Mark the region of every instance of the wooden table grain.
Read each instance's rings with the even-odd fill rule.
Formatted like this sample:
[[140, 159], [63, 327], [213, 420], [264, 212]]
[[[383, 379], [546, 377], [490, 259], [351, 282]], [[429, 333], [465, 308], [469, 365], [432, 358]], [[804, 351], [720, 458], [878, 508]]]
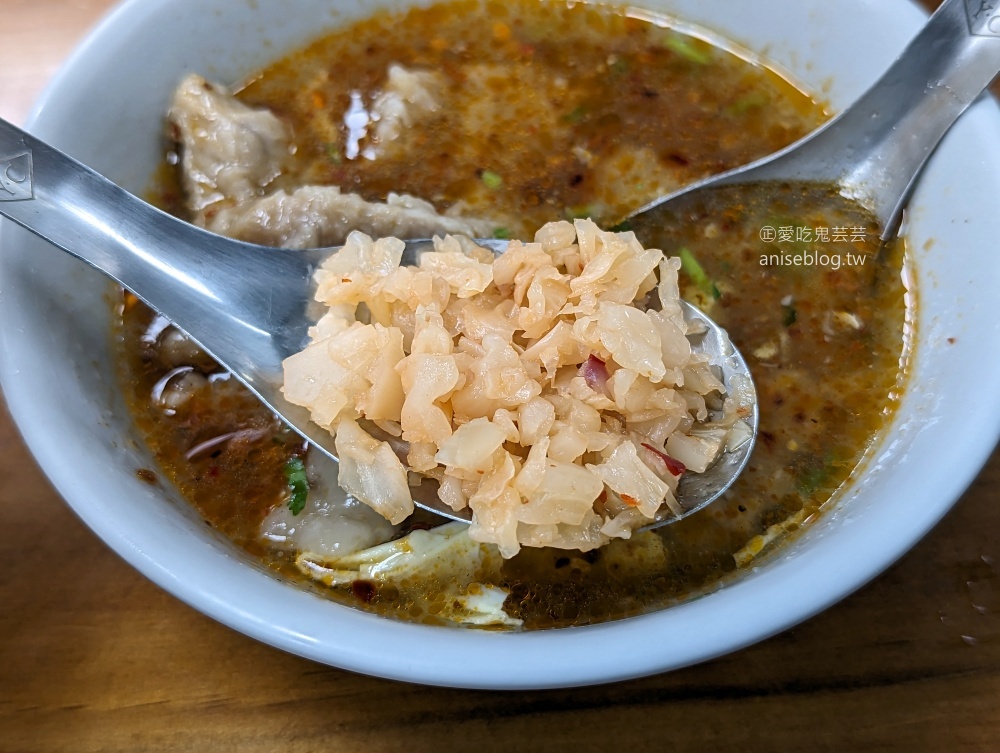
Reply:
[[[710, 751], [992, 751], [1000, 749], [1000, 451], [992, 459], [954, 511], [902, 561], [861, 591], [802, 625], [747, 650], [699, 666], [646, 679], [593, 688], [560, 691], [503, 693], [432, 689], [364, 677], [311, 663], [255, 642], [199, 614], [138, 575], [84, 527], [56, 495], [27, 452], [5, 412], [0, 429], [0, 751], [73, 751], [380, 751], [643, 750]], [[23, 123], [32, 101], [78, 39], [113, 0], [0, 0], [0, 117]]]

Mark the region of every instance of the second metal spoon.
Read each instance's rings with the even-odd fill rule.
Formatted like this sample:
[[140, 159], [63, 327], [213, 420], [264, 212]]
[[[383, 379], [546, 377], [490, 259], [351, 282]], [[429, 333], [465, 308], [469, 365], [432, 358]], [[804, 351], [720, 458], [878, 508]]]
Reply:
[[946, 0], [877, 82], [846, 110], [799, 141], [771, 155], [747, 165], [700, 181], [648, 204], [630, 216], [647, 226], [655, 224], [660, 213], [677, 198], [717, 187], [758, 183], [811, 183], [837, 187], [842, 195], [867, 209], [882, 228], [881, 238], [888, 241], [897, 233], [904, 208], [924, 164], [948, 130], [1000, 72], [1000, 4], [968, 0]]

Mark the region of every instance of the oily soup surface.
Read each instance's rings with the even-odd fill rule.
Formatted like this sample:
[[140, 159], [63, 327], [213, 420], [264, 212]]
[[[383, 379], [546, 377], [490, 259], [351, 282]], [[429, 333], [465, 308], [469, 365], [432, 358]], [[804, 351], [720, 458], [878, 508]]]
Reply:
[[[400, 191], [432, 201], [441, 211], [461, 201], [466, 212], [494, 219], [498, 236], [529, 238], [546, 221], [588, 216], [607, 228], [649, 200], [700, 177], [748, 162], [800, 138], [825, 118], [821, 108], [774, 74], [708, 44], [604, 8], [518, 1], [503, 3], [451, 3], [372, 19], [325, 38], [252, 77], [239, 95], [246, 103], [271, 109], [291, 127], [296, 149], [278, 183], [289, 190], [301, 184], [332, 184], [374, 201]], [[589, 552], [528, 549], [503, 564], [497, 584], [511, 590], [504, 608], [530, 628], [580, 624], [642, 612], [702, 592], [812, 517], [856, 468], [893, 409], [901, 378], [904, 308], [900, 271], [903, 248], [890, 247], [876, 261], [877, 229], [863, 214], [820, 189], [788, 187], [774, 195], [730, 189], [634, 228], [642, 244], [689, 257], [682, 273], [682, 293], [725, 327], [750, 364], [760, 399], [760, 435], [748, 468], [729, 493], [712, 507], [679, 523]], [[123, 382], [136, 420], [163, 472], [217, 530], [279, 572], [300, 579], [292, 556], [258, 538], [261, 522], [286, 493], [285, 463], [305, 453], [301, 442], [224, 373], [178, 346], [165, 358], [155, 332], [166, 324], [126, 296], [120, 330]], [[390, 64], [442, 73], [446, 82], [441, 107], [418, 127], [402, 133], [399, 147], [368, 160], [363, 137], [345, 126], [345, 112], [375, 95]], [[321, 589], [325, 595], [394, 616], [434, 622], [435, 604], [418, 583], [389, 588], [357, 583], [348, 589]], [[207, 386], [173, 412], [151, 398], [172, 371], [207, 375]], [[163, 206], [183, 215], [176, 178], [163, 180], [158, 198]], [[409, 528], [436, 524], [417, 513]], [[775, 228], [772, 243], [760, 240], [763, 227]]]

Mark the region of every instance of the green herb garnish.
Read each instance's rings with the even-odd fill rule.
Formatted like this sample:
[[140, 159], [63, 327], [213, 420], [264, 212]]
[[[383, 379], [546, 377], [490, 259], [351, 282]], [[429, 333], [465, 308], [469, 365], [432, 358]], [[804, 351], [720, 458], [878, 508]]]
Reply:
[[628, 220], [623, 220], [610, 228], [609, 230], [616, 233], [627, 232], [632, 230], [631, 222]]
[[759, 92], [753, 92], [737, 100], [725, 108], [726, 115], [741, 115], [752, 109], [757, 109], [763, 107], [769, 103], [769, 99], [766, 94]]
[[831, 469], [827, 466], [812, 466], [807, 468], [798, 475], [798, 488], [801, 494], [809, 495], [813, 493], [828, 482]]
[[298, 457], [291, 457], [284, 466], [284, 474], [291, 493], [288, 502], [288, 507], [294, 516], [300, 514], [304, 508], [308, 495], [308, 481], [303, 460]]
[[503, 183], [502, 177], [496, 172], [489, 170], [484, 170], [481, 174], [481, 179], [484, 185], [491, 190], [495, 190], [501, 187]]
[[609, 65], [609, 69], [612, 74], [618, 76], [623, 75], [629, 71], [629, 63], [624, 59], [616, 57], [613, 62]]
[[793, 466], [796, 474], [798, 490], [801, 494], [808, 495], [820, 489], [829, 489], [835, 485], [835, 475], [842, 464], [831, 451], [821, 456], [806, 452], [805, 457], [801, 459]]
[[705, 65], [711, 62], [712, 58], [711, 54], [696, 47], [694, 41], [681, 35], [671, 34], [664, 40], [664, 45], [673, 52], [689, 61], [699, 65]]
[[705, 294], [717, 300], [721, 297], [721, 293], [714, 283], [688, 248], [681, 248], [677, 254], [681, 260], [682, 269], [696, 286]]
[[591, 219], [596, 220], [605, 208], [602, 204], [596, 203], [585, 205], [566, 207], [563, 214], [570, 220], [581, 219]]
[[562, 117], [562, 121], [572, 124], [577, 124], [583, 120], [587, 113], [587, 109], [584, 105], [579, 105], [566, 115]]
[[333, 142], [324, 143], [324, 151], [327, 158], [333, 164], [342, 164], [342, 158], [338, 144]]
[[508, 228], [504, 227], [499, 227], [494, 229], [492, 235], [493, 239], [508, 240], [512, 238], [511, 232]]

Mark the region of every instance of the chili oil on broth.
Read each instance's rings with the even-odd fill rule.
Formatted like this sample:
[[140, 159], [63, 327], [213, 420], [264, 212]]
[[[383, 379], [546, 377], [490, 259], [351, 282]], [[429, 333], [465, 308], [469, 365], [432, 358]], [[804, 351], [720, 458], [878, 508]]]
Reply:
[[[282, 179], [289, 187], [308, 183], [335, 184], [373, 201], [402, 191], [428, 200], [443, 209], [461, 201], [468, 213], [497, 218], [511, 237], [530, 237], [544, 222], [587, 215], [600, 224], [611, 224], [647, 201], [693, 180], [768, 154], [804, 135], [824, 119], [822, 109], [774, 73], [748, 64], [734, 54], [605, 6], [517, 0], [510, 2], [457, 2], [413, 10], [400, 17], [382, 15], [326, 38], [253, 76], [240, 95], [247, 103], [271, 108], [294, 126], [297, 152]], [[412, 69], [438, 71], [447, 81], [438, 113], [401, 137], [406, 150], [374, 160], [343, 158], [348, 134], [342, 122], [355, 93], [370, 101], [393, 63]]]
[[[801, 137], [825, 119], [822, 108], [771, 71], [750, 64], [736, 55], [608, 7], [519, 1], [504, 3], [457, 2], [374, 17], [328, 36], [251, 77], [239, 96], [250, 105], [271, 108], [289, 125], [296, 146], [277, 187], [330, 183], [376, 201], [393, 191], [421, 196], [443, 209], [456, 204], [496, 220], [498, 234], [529, 238], [544, 222], [587, 215], [606, 225], [678, 186], [761, 157]], [[681, 233], [637, 229], [647, 246], [655, 241], [669, 254], [688, 247], [722, 295], [705, 299], [698, 283], [688, 278], [684, 295], [705, 304], [749, 359], [761, 400], [761, 438], [746, 472], [720, 502], [683, 522], [590, 552], [528, 549], [504, 564], [499, 584], [512, 590], [504, 608], [531, 628], [583, 624], [640, 613], [703, 592], [737, 569], [736, 559], [817, 512], [855, 468], [893, 409], [889, 395], [898, 383], [903, 315], [899, 248], [867, 268], [763, 270], [753, 257], [754, 225], [773, 218], [744, 212], [716, 233], [702, 217]], [[305, 447], [244, 389], [211, 364], [186, 364], [182, 354], [165, 359], [149, 342], [156, 315], [127, 296], [119, 330], [123, 381], [136, 423], [165, 475], [214, 527], [268, 566], [335, 599], [405, 619], [435, 622], [418, 583], [399, 588], [325, 589], [301, 578], [289, 554], [269, 547], [257, 536], [261, 522], [286, 491], [283, 467]], [[344, 117], [353, 96], [370, 103], [392, 63], [412, 69], [440, 71], [447, 82], [440, 109], [376, 159], [347, 159]], [[169, 415], [149, 397], [171, 370], [188, 366], [206, 379], [207, 389]], [[181, 215], [176, 172], [158, 185], [160, 204]], [[829, 334], [828, 311], [854, 312], [864, 327]], [[418, 513], [412, 526], [438, 522]], [[797, 316], [789, 324], [789, 296]], [[228, 433], [230, 441], [205, 445]], [[795, 213], [793, 200], [781, 211]]]
[[[654, 211], [632, 223], [639, 238], [671, 254], [688, 253], [701, 265], [696, 279], [689, 275], [680, 290], [725, 328], [748, 362], [756, 383], [760, 413], [757, 445], [745, 471], [711, 514], [743, 521], [732, 529], [739, 539], [758, 530], [758, 537], [738, 553], [737, 560], [750, 559], [775, 538], [794, 530], [816, 513], [862, 464], [865, 453], [891, 418], [903, 388], [909, 354], [903, 333], [908, 327], [902, 268], [909, 263], [902, 238], [882, 245], [879, 226], [867, 211], [824, 184], [762, 184], [722, 187], [681, 198], [664, 211]], [[748, 516], [742, 514], [748, 499], [754, 502], [755, 521], [747, 528]], [[767, 230], [782, 231], [782, 237], [769, 238]], [[683, 530], [685, 520], [672, 527]]]

